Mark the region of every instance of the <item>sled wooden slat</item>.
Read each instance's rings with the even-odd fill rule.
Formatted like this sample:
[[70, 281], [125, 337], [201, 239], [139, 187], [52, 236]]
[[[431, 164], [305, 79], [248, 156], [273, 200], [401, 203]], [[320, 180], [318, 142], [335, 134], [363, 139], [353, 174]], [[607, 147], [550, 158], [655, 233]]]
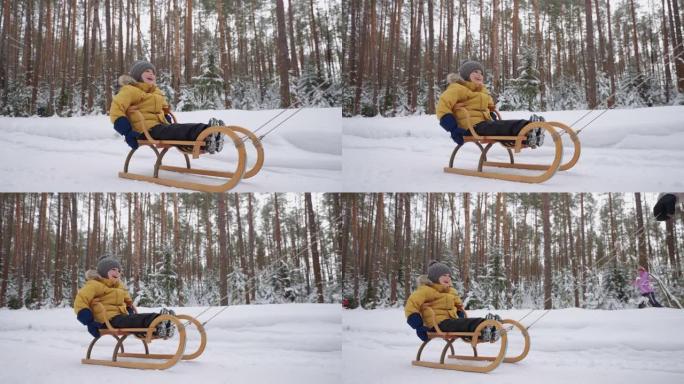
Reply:
[[[529, 183], [541, 183], [553, 177], [558, 170], [564, 171], [573, 167], [579, 159], [581, 151], [581, 146], [577, 134], [565, 124], [557, 122], [532, 122], [524, 126], [517, 136], [479, 136], [471, 125], [468, 128], [472, 136], [464, 136], [464, 144], [459, 144], [452, 152], [448, 166], [444, 168], [444, 172], [460, 175]], [[530, 148], [522, 142], [526, 139], [528, 132], [535, 128], [542, 128], [551, 136], [554, 146], [554, 157], [550, 164], [539, 164], [515, 163], [513, 153], [518, 153], [523, 149]], [[454, 167], [454, 160], [460, 148], [466, 143], [476, 143], [481, 151], [477, 169], [469, 169]], [[487, 154], [495, 143], [499, 143], [505, 148], [509, 155], [510, 162], [487, 161]], [[563, 157], [563, 144], [558, 131], [567, 133], [573, 145], [573, 155], [569, 161], [562, 163]], [[531, 175], [484, 171], [483, 167], [493, 167], [507, 169], [516, 169], [538, 171], [543, 171], [536, 175]], [[483, 144], [488, 145], [483, 148]]]
[[162, 170], [184, 173], [195, 174], [208, 176], [231, 177], [235, 174], [231, 172], [225, 172], [208, 170], [200, 169], [190, 169], [181, 167], [173, 166], [160, 166], [159, 169]]
[[[85, 358], [81, 360], [82, 364], [100, 365], [125, 368], [146, 369], [155, 369], [160, 370], [170, 368], [181, 360], [191, 360], [201, 356], [206, 346], [207, 336], [203, 326], [199, 321], [188, 315], [174, 315], [164, 314], [156, 317], [148, 328], [113, 328], [108, 320], [104, 321], [106, 328], [100, 330], [101, 337], [94, 338], [89, 345]], [[176, 341], [175, 337], [169, 340], [152, 335], [158, 324], [167, 320], [172, 322], [176, 329], [178, 346], [173, 354], [161, 354], [149, 353], [148, 344], [156, 340], [165, 340]], [[91, 358], [93, 347], [102, 337], [108, 335], [114, 337], [117, 341], [113, 351], [111, 360], [97, 359]], [[197, 350], [189, 354], [185, 353], [187, 337], [185, 327], [190, 324], [194, 325], [200, 336], [200, 342]], [[145, 353], [129, 352], [124, 352], [124, 342], [130, 334], [136, 336], [144, 345]], [[104, 307], [98, 302], [92, 302], [93, 313], [103, 313]], [[154, 360], [164, 360], [153, 362], [129, 361], [119, 361], [118, 358], [132, 358]], [[181, 320], [186, 320], [185, 326]]]
[[485, 166], [497, 167], [502, 168], [520, 169], [533, 170], [546, 170], [550, 167], [548, 165], [540, 164], [515, 163], [513, 164], [509, 163], [497, 162], [491, 162], [487, 161], [482, 164]]
[[[412, 365], [440, 369], [445, 369], [481, 373], [491, 372], [502, 363], [515, 363], [525, 358], [530, 351], [530, 340], [528, 332], [519, 322], [508, 319], [500, 321], [488, 320], [481, 322], [473, 332], [443, 332], [437, 324], [434, 312], [430, 307], [430, 303], [426, 303], [421, 307], [428, 312], [436, 329], [436, 332], [428, 332], [428, 340], [421, 344]], [[479, 336], [484, 327], [494, 326], [500, 334], [498, 354], [491, 356], [478, 356], [477, 345], [483, 343], [490, 344], [481, 340]], [[521, 331], [524, 339], [524, 346], [522, 352], [516, 356], [506, 356], [508, 345], [508, 332], [504, 325], [509, 325], [510, 329], [515, 328]], [[436, 339], [443, 339], [446, 343], [442, 350], [439, 362], [421, 360], [422, 353], [427, 344]], [[461, 340], [470, 345], [473, 352], [473, 356], [454, 354], [454, 344], [456, 340]], [[462, 364], [458, 361], [489, 362], [485, 365]], [[448, 363], [447, 358], [457, 361]], [[448, 350], [452, 353], [447, 355]]]
[[[132, 180], [149, 182], [166, 186], [206, 192], [225, 192], [235, 187], [241, 180], [255, 176], [262, 169], [264, 162], [264, 150], [260, 139], [252, 132], [245, 128], [237, 126], [208, 127], [193, 141], [171, 140], [156, 140], [151, 137], [147, 129], [143, 131], [145, 139], [138, 140], [139, 147], [148, 147], [152, 149], [156, 157], [152, 175], [147, 175], [129, 172], [130, 161], [137, 149], [131, 149], [125, 161], [123, 171], [118, 173], [119, 177]], [[195, 168], [191, 167], [189, 155], [194, 159], [207, 154], [204, 149], [206, 136], [217, 132], [221, 133], [226, 139], [225, 151], [232, 140], [237, 153], [237, 161], [235, 165], [225, 170], [218, 170]], [[181, 174], [192, 174], [216, 178], [224, 179], [224, 182], [219, 184], [187, 181], [175, 178], [160, 177], [159, 170], [171, 171]], [[162, 164], [163, 159], [171, 148], [177, 148], [185, 158], [186, 167], [179, 167]], [[250, 169], [246, 169], [247, 165], [247, 152], [244, 144], [247, 140], [251, 142], [256, 152], [256, 160]], [[130, 107], [126, 114], [140, 114], [136, 107]], [[172, 120], [176, 122], [175, 115]]]

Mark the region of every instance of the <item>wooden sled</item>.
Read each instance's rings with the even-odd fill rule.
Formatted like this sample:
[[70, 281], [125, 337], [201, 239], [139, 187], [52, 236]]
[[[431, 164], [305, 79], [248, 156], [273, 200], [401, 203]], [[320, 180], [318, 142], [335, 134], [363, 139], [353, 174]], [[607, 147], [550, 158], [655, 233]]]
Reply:
[[[138, 140], [139, 147], [148, 146], [153, 150], [156, 156], [156, 160], [153, 170], [153, 176], [138, 174], [129, 172], [129, 165], [132, 158], [137, 149], [132, 149], [126, 158], [123, 171], [118, 174], [121, 178], [150, 182], [167, 186], [188, 189], [205, 192], [225, 192], [236, 186], [241, 179], [251, 178], [261, 170], [264, 162], [264, 149], [258, 137], [248, 129], [237, 126], [208, 127], [199, 135], [195, 141], [167, 140], [156, 140], [152, 138], [147, 129], [144, 130], [145, 140]], [[215, 132], [220, 132], [227, 140], [227, 145], [231, 139], [238, 153], [237, 163], [234, 168], [227, 171], [221, 171], [195, 168], [191, 167], [189, 154], [194, 160], [206, 153], [203, 148], [205, 144], [204, 139]], [[223, 184], [209, 184], [179, 180], [168, 178], [160, 177], [160, 171], [168, 171], [186, 174], [209, 176], [226, 179]], [[178, 149], [185, 159], [185, 167], [162, 165], [164, 157], [172, 147]], [[248, 138], [256, 150], [257, 156], [256, 163], [246, 171], [247, 155], [244, 143]], [[141, 112], [133, 106], [128, 108], [127, 115], [140, 114], [137, 119], [143, 119]], [[164, 113], [172, 116], [173, 123], [177, 122], [175, 115], [169, 110], [165, 108]]]
[[[472, 332], [442, 332], [437, 324], [435, 327], [437, 332], [428, 332], [429, 339], [421, 344], [417, 353], [416, 360], [412, 361], [413, 365], [432, 368], [465, 371], [469, 372], [486, 373], [495, 369], [502, 363], [515, 363], [524, 359], [530, 351], [530, 338], [526, 328], [514, 320], [507, 319], [500, 322], [493, 320], [485, 320]], [[478, 338], [482, 330], [489, 326], [494, 326], [500, 334], [498, 353], [494, 356], [479, 356], [477, 348], [478, 344], [483, 343], [491, 344]], [[447, 343], [442, 350], [439, 362], [421, 361], [421, 356], [426, 344], [435, 339], [442, 339]], [[525, 344], [521, 353], [515, 356], [506, 356], [508, 344], [508, 331], [513, 329], [514, 326], [523, 334]], [[465, 343], [471, 345], [473, 355], [455, 355], [454, 344], [456, 340], [461, 340]], [[463, 361], [485, 361], [490, 363], [484, 365], [472, 365], [448, 362], [446, 358]], [[433, 321], [436, 325], [434, 313], [428, 306], [428, 311], [432, 313]]]
[[[453, 151], [450, 158], [448, 167], [444, 167], [445, 172], [463, 175], [497, 179], [510, 181], [532, 183], [540, 183], [549, 179], [558, 171], [564, 171], [573, 167], [578, 161], [581, 150], [580, 142], [576, 133], [571, 127], [559, 122], [532, 122], [524, 126], [517, 136], [479, 136], [470, 123], [467, 127], [472, 136], [464, 136], [464, 144], [459, 144]], [[550, 135], [553, 141], [555, 151], [553, 161], [549, 164], [514, 163], [514, 152], [518, 153], [525, 148], [531, 148], [522, 143], [528, 132], [535, 128], [542, 128]], [[481, 152], [477, 170], [454, 167], [454, 160], [460, 148], [468, 142], [476, 143]], [[487, 161], [487, 155], [491, 148], [497, 143], [501, 144], [509, 154], [509, 162], [503, 162]], [[574, 147], [574, 152], [572, 157], [568, 162], [561, 164], [563, 155], [563, 144], [558, 131], [563, 131], [569, 135]], [[483, 171], [484, 166], [512, 169], [543, 171], [536, 175], [523, 175], [495, 172]], [[456, 110], [466, 110], [460, 107]], [[499, 116], [498, 111], [493, 111]]]
[[[146, 328], [113, 328], [109, 321], [105, 322], [106, 327], [100, 330], [101, 337], [95, 338], [91, 341], [85, 358], [81, 360], [81, 364], [87, 364], [140, 369], [154, 369], [161, 370], [169, 368], [176, 364], [179, 360], [191, 360], [201, 356], [206, 346], [206, 333], [201, 323], [190, 315], [171, 315], [165, 314], [159, 316]], [[149, 352], [149, 344], [156, 340], [167, 340], [153, 335], [156, 325], [165, 320], [169, 320], [175, 325], [178, 338], [178, 346], [174, 354], [153, 354]], [[97, 359], [91, 358], [93, 347], [105, 334], [114, 337], [117, 341], [112, 354], [111, 360]], [[186, 341], [186, 325], [193, 324], [196, 328], [200, 335], [200, 342], [197, 350], [191, 353], [185, 353]], [[146, 353], [132, 353], [124, 351], [124, 341], [131, 335], [141, 341]], [[120, 361], [119, 358], [130, 358], [156, 360], [156, 362], [138, 361]], [[94, 311], [105, 311], [101, 303], [94, 303], [92, 307]], [[181, 321], [185, 319], [185, 324]]]

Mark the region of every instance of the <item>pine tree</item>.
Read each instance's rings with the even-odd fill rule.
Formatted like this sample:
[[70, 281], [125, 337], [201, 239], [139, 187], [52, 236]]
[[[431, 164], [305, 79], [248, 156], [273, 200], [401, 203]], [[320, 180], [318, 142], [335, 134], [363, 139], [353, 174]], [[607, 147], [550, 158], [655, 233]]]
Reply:
[[537, 109], [538, 105], [537, 97], [540, 91], [540, 85], [539, 72], [537, 69], [537, 52], [535, 48], [529, 47], [522, 47], [520, 57], [521, 67], [518, 68], [519, 75], [518, 78], [511, 80], [511, 84], [513, 85], [524, 102], [529, 111], [533, 111]]
[[628, 275], [624, 268], [618, 265], [618, 263], [613, 263], [611, 269], [606, 272], [606, 279], [604, 285], [606, 293], [602, 307], [609, 309], [613, 309], [621, 307], [629, 301], [629, 295], [630, 285]]
[[192, 80], [194, 87], [195, 99], [197, 104], [197, 108], [202, 109], [216, 109], [223, 108], [224, 102], [224, 82], [221, 69], [216, 64], [215, 50], [210, 44], [205, 51], [203, 56], [207, 57], [207, 61], [201, 65], [202, 74], [198, 76], [193, 77]]

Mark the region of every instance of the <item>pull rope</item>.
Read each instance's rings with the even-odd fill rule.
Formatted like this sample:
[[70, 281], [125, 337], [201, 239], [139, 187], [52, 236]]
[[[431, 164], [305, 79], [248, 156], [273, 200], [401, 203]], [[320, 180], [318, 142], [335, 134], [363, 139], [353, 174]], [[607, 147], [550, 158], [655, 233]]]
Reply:
[[[316, 91], [321, 89], [324, 85], [332, 83], [331, 81], [326, 79], [321, 83], [305, 94], [303, 98], [298, 99], [295, 103], [295, 105], [299, 104], [300, 106], [292, 113], [283, 120], [276, 125], [265, 133], [263, 135], [259, 136], [259, 140], [263, 140], [263, 138], [273, 131], [279, 127], [284, 123], [297, 114], [307, 106], [303, 106], [303, 100], [311, 96]], [[252, 132], [255, 134], [270, 123], [288, 111], [292, 111], [294, 108], [285, 108], [279, 112], [257, 128]], [[244, 142], [249, 139], [246, 137], [241, 140]]]
[[[613, 109], [618, 106], [614, 104], [607, 108], [598, 109], [596, 108], [590, 110], [584, 113], [584, 114], [569, 126], [572, 127], [576, 124], [581, 121], [586, 117], [597, 111], [602, 111], [598, 115], [592, 119], [587, 123], [577, 130], [576, 134], [578, 135], [586, 128], [592, 123], [599, 118], [608, 111]], [[684, 42], [681, 42], [673, 48], [673, 52], [666, 57], [667, 61], [666, 65], [668, 65], [675, 59], [684, 54], [684, 49], [679, 53], [675, 55], [674, 52], [676, 50], [684, 44]], [[617, 90], [601, 101], [596, 107], [606, 104], [608, 100], [612, 98], [616, 95], [618, 91]], [[646, 82], [649, 78], [644, 78], [633, 87], [637, 88]], [[559, 135], [561, 136], [567, 132], [563, 130]]]
[[[327, 228], [325, 227], [321, 228], [321, 230], [325, 229], [330, 228], [330, 225], [337, 224], [340, 222], [343, 217], [344, 213], [340, 213], [339, 215], [328, 223], [326, 223]], [[230, 305], [226, 305], [221, 308], [218, 312], [202, 323], [203, 326], [226, 310]], [[201, 312], [194, 316], [195, 318], [199, 317], [210, 310], [215, 307], [210, 305], [203, 309]], [[292, 257], [295, 258], [301, 256], [305, 252], [309, 251], [308, 247], [304, 247], [297, 253]], [[257, 275], [245, 280], [245, 286], [257, 279]], [[218, 299], [219, 302], [232, 296], [232, 291], [226, 294], [228, 295], [223, 296]], [[263, 270], [267, 270], [273, 266], [281, 260], [277, 260], [269, 264]], [[252, 293], [257, 289], [254, 287], [249, 289], [245, 289], [245, 293]], [[319, 236], [314, 243], [315, 243], [316, 247], [321, 241], [321, 237]], [[190, 324], [189, 320], [185, 325]]]
[[[529, 325], [525, 327], [528, 330], [535, 324], [548, 314], [552, 308], [543, 311], [541, 315], [537, 316], [535, 320]], [[597, 268], [598, 264], [605, 259], [608, 258], [607, 262], [618, 256], [619, 252], [615, 252], [613, 255], [609, 254], [604, 256], [596, 261], [594, 268]], [[644, 230], [644, 226], [640, 226], [628, 235], [629, 237], [637, 235]], [[519, 319], [516, 321], [520, 322], [534, 312], [537, 309], [532, 309]], [[544, 306], [549, 300], [551, 300], [553, 296], [551, 296], [543, 302]], [[619, 244], [616, 239], [614, 245], [618, 244], [617, 248], [619, 248]]]

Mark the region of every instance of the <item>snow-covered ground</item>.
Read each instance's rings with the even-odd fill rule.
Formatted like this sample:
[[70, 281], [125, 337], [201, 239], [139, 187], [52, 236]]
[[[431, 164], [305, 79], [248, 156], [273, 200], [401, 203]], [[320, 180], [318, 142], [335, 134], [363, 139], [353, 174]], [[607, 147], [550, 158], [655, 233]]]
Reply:
[[[684, 333], [680, 330], [684, 319], [684, 311], [665, 308], [615, 311], [572, 309], [553, 310], [530, 328], [531, 349], [526, 359], [514, 364], [503, 364], [486, 374], [418, 367], [411, 364], [421, 342], [406, 323], [402, 309], [358, 310], [345, 310], [342, 315], [343, 329], [343, 383], [401, 384], [428, 383], [561, 383], [581, 384], [602, 383], [684, 383]], [[432, 341], [423, 353], [423, 360], [438, 362], [443, 343]], [[522, 339], [520, 332], [509, 335], [509, 355], [521, 351]], [[529, 312], [528, 310], [495, 311], [504, 318], [519, 319]], [[458, 341], [455, 345], [457, 354], [473, 353], [469, 346]], [[538, 309], [521, 322], [528, 326], [544, 312]], [[469, 317], [482, 317], [487, 313], [483, 311], [469, 311]]]
[[[231, 306], [206, 325], [208, 342], [204, 354], [195, 360], [180, 362], [164, 371], [128, 369], [80, 364], [92, 338], [78, 321], [70, 308], [37, 310], [0, 310], [0, 383], [58, 383], [83, 384], [160, 383], [168, 384], [207, 383], [276, 383], [280, 384], [325, 383], [339, 383], [342, 364], [341, 343], [341, 307], [336, 304], [283, 304], [272, 305]], [[110, 358], [115, 339], [108, 337], [97, 342], [92, 357], [105, 359]], [[150, 353], [173, 350], [172, 341], [156, 341], [150, 345]], [[189, 341], [186, 352], [197, 345], [197, 335], [192, 328], [188, 334]], [[205, 308], [174, 308], [179, 313], [196, 315]], [[221, 309], [215, 306], [198, 318], [205, 322]], [[126, 342], [127, 350], [134, 351], [136, 344]], [[139, 308], [141, 313], [153, 311], [145, 308]]]
[[[67, 118], [54, 117], [46, 118], [20, 118], [0, 117], [0, 192], [83, 192], [90, 191], [111, 192], [184, 191], [179, 189], [119, 178], [129, 148], [113, 128], [108, 116], [99, 115]], [[240, 192], [315, 192], [340, 191], [342, 187], [341, 108], [305, 108], [264, 138], [265, 163], [260, 173], [249, 179], [243, 180], [231, 191]], [[179, 122], [206, 122], [212, 117], [220, 118], [230, 125], [237, 125], [253, 130], [278, 114], [282, 110], [247, 111], [235, 110], [176, 112]], [[233, 170], [235, 156], [229, 144], [219, 155], [205, 156], [191, 162], [198, 167], [229, 171]], [[137, 151], [131, 163], [131, 172], [153, 175], [154, 154], [148, 147]], [[211, 178], [167, 172], [168, 177], [179, 177], [184, 180], [220, 183]], [[296, 111], [291, 109], [258, 131], [256, 135], [261, 135]], [[183, 165], [182, 158], [176, 151], [165, 156], [165, 164]], [[248, 143], [248, 170], [253, 162], [256, 154]]]
[[[528, 184], [448, 174], [443, 171], [455, 146], [448, 135], [439, 125], [434, 115], [390, 118], [343, 118], [343, 175], [345, 191], [372, 192], [395, 191], [424, 191], [428, 192], [457, 191], [481, 192], [502, 191], [610, 192], [684, 190], [684, 106], [610, 110], [589, 125], [579, 135], [582, 146], [580, 161], [570, 170], [557, 172], [552, 178], [541, 184]], [[552, 141], [548, 136], [542, 149], [525, 150], [516, 155], [516, 163], [549, 163], [553, 157]], [[456, 167], [476, 169], [479, 151], [475, 145], [467, 144], [460, 150], [455, 162]], [[570, 125], [587, 112], [582, 110], [570, 111], [556, 111], [540, 113], [548, 121], [559, 121]], [[507, 154], [501, 147], [490, 150], [490, 160], [507, 161]], [[530, 112], [502, 112], [503, 119], [524, 119], [529, 117]], [[572, 146], [567, 135], [563, 135], [564, 161], [572, 157]], [[578, 130], [601, 113], [595, 111], [572, 127]], [[512, 173], [536, 174], [540, 171], [508, 170]], [[501, 169], [489, 168], [494, 172]]]

